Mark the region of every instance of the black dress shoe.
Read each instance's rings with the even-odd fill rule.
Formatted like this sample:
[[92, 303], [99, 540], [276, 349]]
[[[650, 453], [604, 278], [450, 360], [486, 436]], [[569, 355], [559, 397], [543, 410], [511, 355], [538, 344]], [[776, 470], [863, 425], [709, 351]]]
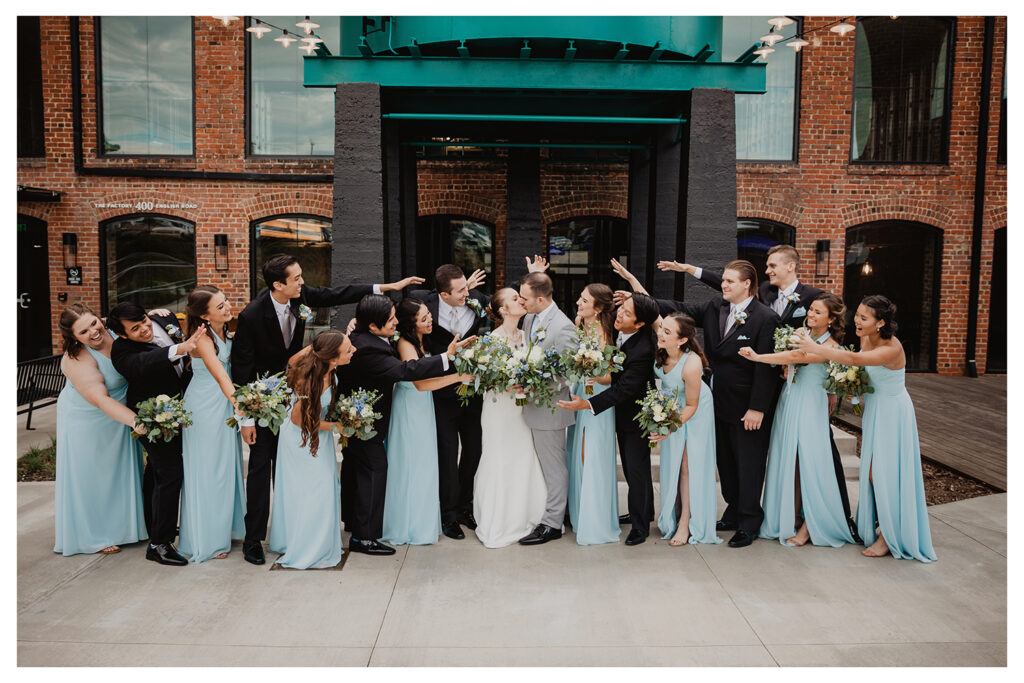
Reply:
[[471, 512], [466, 512], [458, 515], [457, 520], [458, 524], [465, 526], [471, 530], [475, 530], [477, 527], [477, 522]]
[[725, 520], [721, 520], [716, 523], [716, 530], [721, 531], [735, 531], [739, 528], [735, 522], [726, 522]]
[[149, 545], [146, 554], [146, 559], [157, 562], [164, 565], [175, 566], [184, 566], [188, 564], [188, 560], [178, 552], [173, 546], [167, 543], [156, 545]]
[[648, 535], [639, 529], [632, 529], [627, 536], [625, 541], [625, 545], [632, 546], [645, 542]]
[[858, 534], [856, 522], [851, 518], [847, 518], [847, 521], [851, 536], [855, 544], [863, 545], [863, 540]]
[[618, 519], [619, 525], [631, 524], [631, 518], [629, 514], [622, 514], [624, 515], [619, 515]]
[[256, 565], [261, 565], [265, 564], [265, 556], [261, 541], [243, 541], [243, 556], [246, 561]]
[[561, 538], [562, 534], [561, 530], [540, 523], [532, 532], [518, 541], [521, 545], [537, 545]]
[[449, 524], [443, 525], [442, 531], [445, 536], [457, 540], [465, 539], [465, 535], [458, 523], [451, 523]]
[[728, 546], [736, 548], [750, 546], [755, 539], [756, 535], [743, 530], [738, 530], [728, 542]]
[[349, 551], [379, 556], [392, 555], [396, 553], [396, 549], [392, 547], [375, 540], [366, 541], [351, 539], [349, 546]]

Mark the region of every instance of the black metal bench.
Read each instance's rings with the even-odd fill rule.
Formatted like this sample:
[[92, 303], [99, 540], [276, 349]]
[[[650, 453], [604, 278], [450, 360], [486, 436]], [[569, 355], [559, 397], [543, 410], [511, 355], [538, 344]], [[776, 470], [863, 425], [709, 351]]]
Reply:
[[18, 362], [17, 367], [17, 406], [28, 406], [18, 409], [18, 414], [28, 413], [26, 429], [32, 430], [31, 421], [33, 411], [56, 403], [58, 395], [65, 385], [66, 379], [60, 368], [61, 354]]

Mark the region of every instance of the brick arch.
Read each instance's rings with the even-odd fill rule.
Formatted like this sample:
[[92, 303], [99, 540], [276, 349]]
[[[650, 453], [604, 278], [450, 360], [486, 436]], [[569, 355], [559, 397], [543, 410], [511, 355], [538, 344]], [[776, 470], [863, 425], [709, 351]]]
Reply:
[[42, 206], [19, 204], [17, 208], [17, 213], [39, 219], [48, 223], [50, 222], [49, 216], [57, 203], [46, 203]]
[[[181, 218], [196, 224], [200, 222], [202, 211], [200, 202], [190, 197], [183, 196], [180, 192], [170, 193], [161, 193], [148, 190], [137, 190], [109, 196], [104, 199], [105, 207], [97, 207], [92, 205], [96, 223], [101, 222], [118, 216], [140, 214], [161, 214]], [[145, 210], [136, 209], [136, 204], [141, 202], [153, 202], [153, 208]], [[201, 208], [182, 208], [182, 205], [196, 205]], [[172, 205], [162, 207], [158, 204]], [[123, 206], [111, 207], [111, 204]]]
[[999, 229], [1007, 226], [1008, 219], [1007, 208], [1005, 202], [999, 206], [986, 208], [985, 217], [985, 223], [993, 230]]
[[952, 224], [953, 218], [949, 209], [940, 204], [919, 197], [890, 196], [846, 205], [840, 210], [840, 227], [845, 230], [861, 224], [878, 221], [910, 221], [920, 223], [944, 230]]
[[496, 226], [503, 217], [503, 208], [496, 200], [480, 195], [469, 195], [462, 193], [450, 193], [444, 192], [434, 195], [429, 202], [421, 202], [418, 208], [418, 216], [447, 215], [460, 215], [478, 219]]
[[780, 223], [799, 229], [799, 222], [805, 208], [791, 198], [765, 194], [763, 195], [746, 195], [740, 197], [737, 206], [737, 219], [746, 218], [771, 220]]
[[628, 197], [622, 197], [607, 193], [588, 192], [560, 196], [545, 202], [541, 206], [542, 221], [546, 226], [562, 221], [582, 216], [606, 216], [628, 220]]
[[328, 193], [297, 190], [299, 191], [284, 191], [265, 194], [259, 193], [241, 203], [240, 208], [244, 212], [247, 223], [272, 216], [291, 214], [304, 214], [320, 216], [330, 221], [333, 217], [333, 196]]

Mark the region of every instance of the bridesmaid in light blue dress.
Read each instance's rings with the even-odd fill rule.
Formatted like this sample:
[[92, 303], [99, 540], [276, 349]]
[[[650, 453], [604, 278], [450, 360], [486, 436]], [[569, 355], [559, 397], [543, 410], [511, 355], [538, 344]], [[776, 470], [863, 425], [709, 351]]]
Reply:
[[[567, 429], [566, 450], [569, 483], [567, 504], [571, 523], [579, 546], [618, 542], [621, 532], [618, 516], [618, 487], [616, 461], [615, 412], [614, 408], [595, 416], [589, 411], [577, 411], [576, 423]], [[592, 283], [583, 289], [577, 303], [577, 326], [599, 329], [604, 344], [611, 344], [615, 341], [613, 292], [606, 284]], [[597, 378], [592, 384], [595, 396], [601, 393], [610, 386], [610, 375]], [[574, 387], [572, 393], [578, 396], [585, 396], [585, 386], [581, 384]]]
[[902, 345], [894, 335], [896, 306], [883, 296], [874, 295], [863, 298], [853, 319], [862, 349], [859, 353], [821, 346], [803, 334], [798, 345], [799, 350], [820, 355], [843, 364], [864, 366], [875, 392], [863, 396], [865, 409], [862, 421], [860, 496], [857, 513], [858, 532], [868, 546], [861, 553], [869, 557], [881, 557], [890, 553], [895, 557], [930, 562], [937, 559], [932, 544], [924, 490], [915, 410], [905, 387], [906, 360]]
[[717, 544], [723, 542], [716, 532], [718, 497], [715, 477], [716, 459], [716, 445], [713, 398], [709, 387], [701, 378], [707, 364], [697, 340], [694, 322], [688, 315], [676, 312], [656, 322], [658, 340], [655, 373], [661, 381], [663, 390], [679, 390], [680, 399], [685, 397], [685, 405], [681, 411], [683, 424], [671, 435], [651, 439], [661, 442], [659, 528], [671, 546], [701, 543]]
[[346, 335], [336, 330], [325, 330], [317, 335], [310, 344], [289, 361], [288, 383], [297, 396], [320, 396], [317, 402], [302, 397], [292, 404], [290, 418], [283, 423], [279, 432], [272, 517], [268, 544], [271, 551], [281, 555], [276, 563], [292, 569], [332, 568], [339, 564], [343, 555], [341, 525], [341, 492], [333, 423], [325, 421], [331, 406], [338, 396], [335, 368], [349, 363], [355, 350]]
[[124, 405], [128, 382], [113, 368], [109, 357], [113, 336], [94, 313], [82, 304], [73, 304], [63, 311], [58, 322], [65, 346], [60, 368], [68, 380], [58, 397], [57, 408], [55, 513], [55, 552], [68, 556], [81, 553], [117, 553], [120, 545], [137, 542], [147, 537], [143, 511], [141, 476], [142, 453], [139, 444], [130, 438], [130, 429], [134, 426], [135, 412]]
[[[388, 463], [382, 541], [396, 545], [423, 545], [436, 543], [442, 532], [438, 486], [439, 479], [436, 430], [432, 391], [470, 378], [456, 374], [414, 382], [399, 382], [395, 384], [386, 447]], [[422, 339], [432, 331], [432, 315], [421, 300], [409, 297], [403, 300], [396, 309], [400, 338], [396, 346], [402, 361], [416, 360], [426, 355]]]
[[[787, 378], [779, 399], [772, 427], [763, 502], [764, 518], [758, 534], [764, 538], [777, 538], [782, 545], [801, 546], [810, 541], [813, 545], [837, 547], [854, 542], [847, 525], [834, 468], [829, 435], [828, 399], [823, 384], [828, 374], [824, 357], [793, 351], [759, 355], [750, 347], [744, 347], [738, 353], [751, 361], [788, 365]], [[806, 323], [815, 342], [834, 349], [842, 342], [845, 306], [839, 296], [823, 292], [809, 306]], [[798, 526], [797, 517], [804, 521]]]
[[227, 335], [226, 324], [232, 317], [231, 308], [223, 293], [214, 286], [200, 286], [190, 293], [186, 303], [186, 322], [189, 336], [205, 323], [207, 332], [199, 340], [192, 355], [193, 376], [184, 394], [183, 401], [185, 409], [191, 412], [193, 425], [183, 428], [183, 477], [178, 551], [195, 563], [227, 557], [232, 541], [244, 538], [245, 497], [242, 470], [241, 438], [237, 430], [224, 424], [234, 413], [229, 361], [231, 342]]

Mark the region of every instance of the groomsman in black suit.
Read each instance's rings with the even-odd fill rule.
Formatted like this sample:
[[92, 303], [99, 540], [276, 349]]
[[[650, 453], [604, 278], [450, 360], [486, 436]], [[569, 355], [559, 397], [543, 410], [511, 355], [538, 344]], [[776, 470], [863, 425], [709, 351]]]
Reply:
[[654, 363], [656, 346], [652, 326], [659, 314], [657, 301], [646, 294], [632, 292], [618, 308], [615, 321], [617, 333], [616, 344], [625, 355], [621, 371], [612, 374], [612, 380], [608, 389], [588, 400], [574, 395], [571, 401], [558, 401], [558, 407], [573, 411], [586, 409], [598, 414], [612, 407], [616, 407], [615, 416], [616, 434], [623, 468], [628, 487], [628, 510], [632, 527], [625, 541], [626, 545], [636, 545], [644, 542], [647, 538], [654, 509], [651, 473], [651, 450], [648, 446], [648, 439], [633, 418], [638, 410], [637, 401], [643, 398], [649, 388], [655, 385]]
[[735, 260], [726, 265], [721, 278], [722, 296], [703, 304], [658, 300], [661, 315], [680, 310], [689, 315], [704, 331], [704, 349], [711, 367], [716, 426], [717, 460], [722, 493], [728, 506], [716, 528], [737, 531], [728, 543], [731, 548], [749, 546], [757, 536], [763, 517], [761, 503], [775, 395], [780, 378], [771, 366], [746, 360], [737, 352], [744, 346], [751, 346], [759, 353], [774, 353], [774, 331], [780, 323], [779, 317], [773, 310], [756, 300], [757, 275], [752, 264], [744, 260]]
[[[254, 381], [259, 376], [285, 371], [289, 358], [302, 349], [306, 322], [312, 315], [311, 308], [331, 307], [356, 302], [368, 294], [397, 290], [422, 282], [422, 278], [410, 277], [395, 283], [379, 285], [349, 285], [332, 288], [305, 286], [302, 274], [302, 268], [294, 256], [276, 253], [263, 264], [262, 272], [268, 288], [261, 290], [239, 315], [232, 348], [231, 370], [233, 383], [241, 385]], [[262, 542], [266, 537], [270, 508], [270, 491], [276, 462], [277, 436], [268, 428], [257, 427], [251, 419], [242, 421], [242, 437], [250, 446], [247, 486], [246, 534], [243, 544], [244, 559], [260, 566], [265, 560]]]
[[349, 364], [337, 370], [341, 391], [346, 394], [358, 389], [376, 390], [382, 395], [373, 408], [383, 416], [374, 423], [376, 435], [369, 440], [349, 439], [342, 462], [342, 503], [345, 510], [346, 527], [352, 534], [349, 546], [351, 551], [374, 555], [393, 555], [396, 549], [378, 541], [383, 534], [383, 521], [387, 474], [387, 456], [384, 444], [388, 432], [394, 383], [405, 381], [416, 381], [448, 374], [456, 349], [472, 342], [474, 337], [458, 343], [454, 338], [440, 354], [403, 362], [390, 339], [396, 332], [398, 323], [393, 302], [385, 296], [367, 295], [358, 304], [356, 310], [356, 327], [349, 337], [356, 350]]
[[[187, 341], [174, 343], [181, 336], [175, 317], [148, 316], [142, 306], [129, 302], [121, 302], [110, 310], [106, 324], [118, 335], [111, 348], [111, 361], [115, 368], [128, 382], [126, 405], [134, 410], [138, 403], [162, 394], [172, 397], [183, 392], [191, 375], [187, 357], [206, 328], [202, 326]], [[144, 487], [144, 498], [150, 498], [150, 513], [146, 516], [150, 539], [145, 558], [165, 565], [184, 566], [188, 562], [172, 545], [176, 534], [181, 486], [183, 477], [182, 440], [180, 434], [169, 442], [150, 442], [144, 437], [141, 442], [147, 454], [146, 476], [151, 483]]]
[[[800, 264], [799, 254], [793, 246], [780, 244], [769, 248], [765, 272], [769, 279], [759, 285], [759, 296], [762, 302], [780, 316], [781, 324], [796, 327], [802, 326], [810, 304], [824, 291], [799, 281], [797, 272]], [[855, 541], [861, 543], [851, 512], [851, 507], [840, 453], [833, 437], [830, 424], [829, 434], [835, 473], [848, 526]], [[688, 264], [680, 264], [674, 261], [660, 261], [657, 266], [663, 271], [670, 270], [688, 273], [717, 290], [721, 287], [721, 274]], [[829, 394], [829, 414], [834, 409], [837, 399], [836, 394]]]

